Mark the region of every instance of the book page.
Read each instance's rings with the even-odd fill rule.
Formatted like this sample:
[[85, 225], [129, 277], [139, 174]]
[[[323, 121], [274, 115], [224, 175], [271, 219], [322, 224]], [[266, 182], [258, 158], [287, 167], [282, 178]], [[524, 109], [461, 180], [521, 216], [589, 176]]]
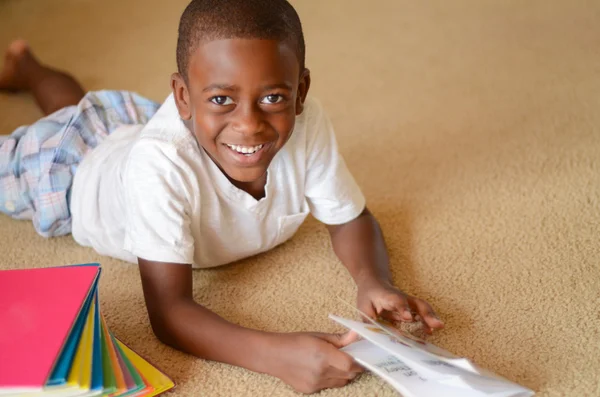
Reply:
[[[437, 349], [444, 351], [427, 342], [418, 342], [418, 338], [412, 338], [384, 327], [350, 320], [331, 315], [330, 318], [356, 332], [375, 348], [380, 350], [389, 357], [395, 357], [419, 375], [420, 379], [425, 379], [444, 388], [458, 388], [464, 392], [471, 390], [490, 396], [530, 396], [535, 394], [530, 390], [489, 372], [480, 369], [476, 372], [467, 369], [477, 368], [465, 358], [449, 358], [450, 353], [441, 355], [435, 353]], [[457, 362], [466, 362], [467, 364], [456, 365]], [[345, 347], [344, 351], [355, 344]], [[361, 346], [365, 348], [364, 342]], [[424, 348], [425, 343], [428, 347]], [[409, 343], [407, 339], [413, 342]]]
[[489, 395], [478, 391], [449, 385], [445, 385], [427, 378], [396, 356], [380, 348], [367, 340], [361, 340], [346, 347], [341, 350], [353, 356], [359, 363], [385, 380], [405, 397], [484, 397]]
[[404, 361], [409, 363], [412, 367], [420, 372], [426, 377], [430, 379], [441, 379], [451, 377], [461, 376], [467, 372], [464, 368], [454, 365], [457, 360], [444, 355], [439, 355], [432, 353], [431, 348], [425, 349], [415, 345], [413, 341], [405, 336], [392, 333], [380, 327], [374, 327], [373, 325], [330, 315], [331, 319], [355, 331], [362, 337], [367, 339], [381, 348], [401, 357]]

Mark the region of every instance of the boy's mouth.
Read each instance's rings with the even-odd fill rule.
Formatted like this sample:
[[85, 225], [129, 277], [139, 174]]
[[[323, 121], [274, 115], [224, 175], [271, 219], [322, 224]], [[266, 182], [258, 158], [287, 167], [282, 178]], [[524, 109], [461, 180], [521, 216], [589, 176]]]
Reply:
[[237, 153], [247, 155], [245, 156], [250, 156], [261, 150], [264, 146], [264, 144], [262, 144], [254, 146], [244, 146], [240, 145], [224, 144], [228, 147], [233, 151]]
[[250, 146], [227, 144], [223, 144], [223, 146], [227, 147], [226, 152], [230, 154], [227, 156], [236, 166], [247, 167], [255, 166], [261, 163], [264, 157], [268, 155], [267, 152], [272, 143], [258, 144], [260, 145]]

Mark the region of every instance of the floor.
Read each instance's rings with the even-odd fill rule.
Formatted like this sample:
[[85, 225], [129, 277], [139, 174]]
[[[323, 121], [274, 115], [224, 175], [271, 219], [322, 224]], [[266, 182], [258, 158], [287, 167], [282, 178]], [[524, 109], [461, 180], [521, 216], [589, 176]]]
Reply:
[[[479, 0], [433, 1], [381, 0], [372, 3], [356, 0], [295, 0], [295, 4], [303, 21], [307, 44], [307, 64], [313, 75], [311, 94], [321, 99], [336, 127], [341, 150], [383, 228], [389, 246], [395, 280], [402, 289], [431, 301], [448, 326], [431, 339], [434, 343], [536, 391], [538, 396], [600, 396], [600, 243], [600, 2], [589, 0]], [[130, 89], [160, 101], [169, 93], [169, 76], [175, 69], [176, 23], [187, 1], [126, 0], [3, 0], [0, 4], [0, 48], [19, 36], [28, 40], [43, 62], [71, 71], [89, 89]], [[338, 298], [353, 302], [355, 290], [351, 279], [332, 253], [325, 228], [312, 219], [306, 222], [293, 240], [269, 253], [218, 269], [195, 272], [195, 299], [225, 317], [245, 326], [274, 331], [339, 331], [327, 314], [353, 315]], [[229, 366], [196, 359], [164, 346], [153, 337], [146, 315], [137, 268], [76, 245], [70, 236], [47, 240], [37, 236], [30, 223], [0, 216], [0, 269], [47, 266], [99, 261], [104, 269], [100, 286], [102, 309], [113, 332], [172, 376], [178, 384], [175, 396], [294, 396], [294, 392], [279, 380]], [[29, 123], [40, 116], [30, 96], [0, 94], [0, 133], [8, 134], [19, 125]], [[344, 389], [323, 391], [322, 396], [396, 396], [396, 392], [375, 376], [365, 375]]]

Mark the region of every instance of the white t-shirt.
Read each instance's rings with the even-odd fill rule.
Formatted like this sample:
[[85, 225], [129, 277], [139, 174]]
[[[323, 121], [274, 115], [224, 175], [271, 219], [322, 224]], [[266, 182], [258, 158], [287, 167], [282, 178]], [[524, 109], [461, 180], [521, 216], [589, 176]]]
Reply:
[[309, 213], [325, 224], [343, 224], [356, 218], [365, 207], [365, 199], [339, 153], [333, 129], [320, 104], [310, 97], [306, 102], [304, 112], [298, 117], [291, 137], [268, 167], [264, 198], [258, 200], [233, 185], [200, 146], [179, 117], [173, 96], [171, 94], [148, 124], [120, 127], [86, 157], [77, 170], [72, 190], [71, 204], [73, 237], [80, 245], [93, 247], [98, 253], [136, 263], [138, 257], [155, 261], [191, 264], [195, 267], [211, 267], [225, 264], [269, 250], [291, 238]]

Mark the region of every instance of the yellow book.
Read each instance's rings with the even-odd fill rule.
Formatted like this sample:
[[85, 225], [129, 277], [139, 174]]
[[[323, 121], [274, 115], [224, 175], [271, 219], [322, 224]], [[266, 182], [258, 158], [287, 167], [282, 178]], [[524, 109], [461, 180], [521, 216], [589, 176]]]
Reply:
[[89, 391], [91, 386], [92, 367], [93, 345], [94, 320], [95, 306], [95, 301], [93, 301], [90, 308], [79, 345], [73, 363], [67, 382], [71, 386], [79, 387], [83, 390]]

